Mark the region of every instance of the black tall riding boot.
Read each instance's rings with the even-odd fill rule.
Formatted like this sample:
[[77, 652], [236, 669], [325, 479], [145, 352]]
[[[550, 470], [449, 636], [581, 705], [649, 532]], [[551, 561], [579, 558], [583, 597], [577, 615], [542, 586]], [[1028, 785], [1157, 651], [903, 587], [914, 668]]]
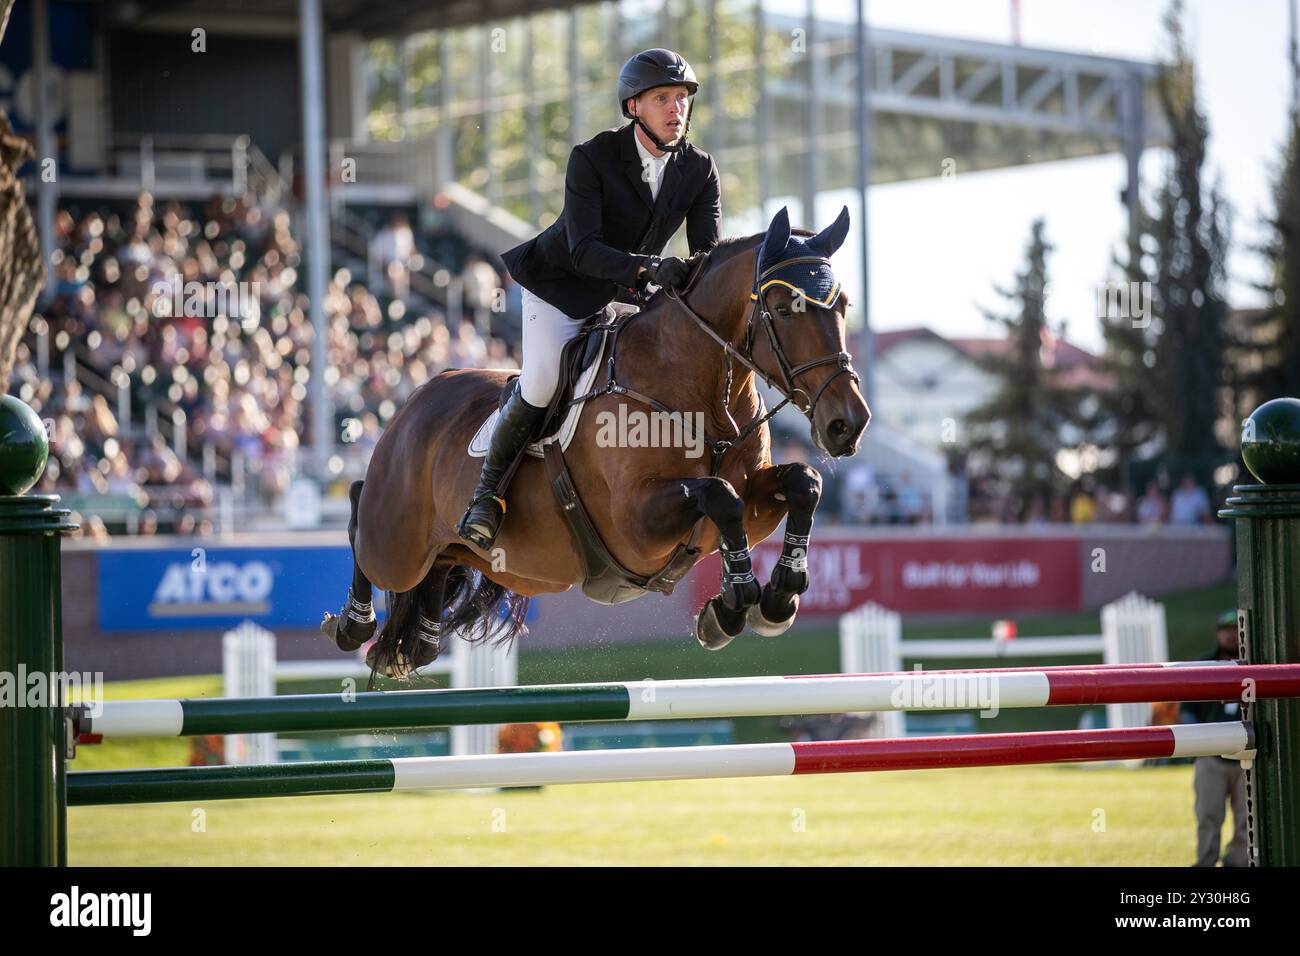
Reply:
[[461, 537], [486, 550], [491, 548], [498, 532], [506, 509], [503, 480], [525, 448], [544, 417], [546, 409], [532, 405], [523, 399], [516, 384], [501, 411], [482, 469], [479, 481], [471, 496], [469, 508], [457, 528]]

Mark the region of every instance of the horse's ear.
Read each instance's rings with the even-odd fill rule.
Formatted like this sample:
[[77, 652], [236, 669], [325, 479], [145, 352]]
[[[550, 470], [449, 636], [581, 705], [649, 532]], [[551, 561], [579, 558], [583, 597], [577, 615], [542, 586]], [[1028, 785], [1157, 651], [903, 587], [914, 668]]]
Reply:
[[850, 223], [850, 215], [846, 204], [834, 223], [807, 241], [807, 247], [816, 254], [829, 258], [842, 244], [847, 234]]
[[788, 211], [787, 207], [782, 207], [775, 215], [769, 225], [759, 255], [760, 270], [775, 261], [784, 251], [790, 239], [790, 227]]

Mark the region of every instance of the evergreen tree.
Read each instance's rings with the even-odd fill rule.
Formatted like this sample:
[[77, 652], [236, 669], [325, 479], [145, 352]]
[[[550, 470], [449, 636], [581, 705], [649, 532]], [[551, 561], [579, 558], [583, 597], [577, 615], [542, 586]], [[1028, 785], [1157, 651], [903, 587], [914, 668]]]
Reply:
[[997, 291], [1016, 307], [1008, 314], [986, 313], [987, 317], [1000, 323], [1007, 331], [1009, 347], [1005, 352], [980, 358], [980, 366], [998, 381], [996, 391], [989, 401], [966, 415], [974, 469], [995, 479], [1010, 496], [1013, 516], [1021, 518], [1035, 496], [1046, 498], [1059, 483], [1056, 457], [1061, 445], [1060, 432], [1070, 418], [1068, 407], [1073, 397], [1052, 388], [1043, 360], [1044, 345], [1052, 339], [1044, 308], [1047, 282], [1046, 256], [1052, 249], [1045, 238], [1043, 220], [1033, 222], [1024, 271], [1017, 275], [1014, 289]]
[[1128, 308], [1099, 314], [1105, 343], [1104, 366], [1114, 380], [1114, 390], [1096, 395], [1097, 412], [1088, 423], [1094, 442], [1110, 450], [1120, 483], [1134, 490], [1132, 476], [1139, 459], [1157, 458], [1173, 479], [1189, 471], [1208, 489], [1213, 486], [1213, 469], [1226, 458], [1215, 427], [1230, 429], [1231, 405], [1226, 358], [1230, 342], [1226, 288], [1226, 258], [1229, 242], [1230, 210], [1217, 187], [1206, 194], [1201, 181], [1209, 129], [1197, 99], [1195, 66], [1185, 45], [1182, 2], [1174, 0], [1165, 18], [1172, 53], [1157, 77], [1156, 88], [1170, 136], [1168, 172], [1158, 191], [1154, 211], [1141, 211], [1139, 235], [1129, 237], [1127, 260], [1121, 264]]
[[1259, 287], [1269, 295], [1270, 305], [1259, 313], [1244, 317], [1233, 359], [1234, 380], [1242, 393], [1234, 408], [1234, 417], [1242, 417], [1259, 403], [1283, 395], [1300, 396], [1300, 117], [1292, 107], [1290, 134], [1274, 191], [1275, 210], [1266, 223], [1270, 231], [1268, 238], [1257, 250], [1265, 257], [1269, 268], [1268, 279]]
[[1217, 188], [1204, 195], [1201, 180], [1209, 129], [1197, 99], [1195, 66], [1185, 45], [1181, 2], [1175, 1], [1165, 18], [1173, 57], [1161, 69], [1156, 88], [1170, 129], [1171, 166], [1161, 191], [1153, 230], [1157, 246], [1152, 325], [1156, 327], [1152, 404], [1164, 436], [1166, 465], [1174, 477], [1190, 471], [1204, 487], [1213, 488], [1213, 471], [1226, 457], [1215, 431], [1227, 398], [1226, 379], [1227, 317], [1225, 261], [1228, 242], [1228, 209]]
[[[1162, 443], [1153, 384], [1156, 332], [1151, 321], [1151, 277], [1143, 263], [1142, 238], [1153, 230], [1154, 222], [1142, 211], [1142, 230], [1131, 240], [1128, 261], [1121, 263], [1122, 277], [1118, 288], [1109, 283], [1100, 291], [1098, 315], [1104, 344], [1100, 366], [1113, 382], [1111, 388], [1099, 390], [1087, 405], [1092, 412], [1083, 422], [1092, 442], [1109, 453], [1103, 456], [1103, 472], [1122, 489], [1133, 494], [1136, 485], [1130, 467], [1132, 462], [1147, 455], [1152, 447]], [[1109, 307], [1126, 301], [1129, 308]]]

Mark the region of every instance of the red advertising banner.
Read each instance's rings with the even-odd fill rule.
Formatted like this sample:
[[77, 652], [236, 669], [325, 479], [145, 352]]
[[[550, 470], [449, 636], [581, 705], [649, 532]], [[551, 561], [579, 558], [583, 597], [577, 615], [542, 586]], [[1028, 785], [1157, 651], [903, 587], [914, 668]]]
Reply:
[[[978, 612], [1073, 611], [1080, 610], [1080, 540], [1069, 538], [864, 538], [834, 537], [819, 539], [815, 532], [808, 552], [810, 588], [801, 598], [800, 614], [842, 614], [870, 600], [898, 612], [952, 613]], [[696, 608], [718, 591], [719, 557], [714, 554], [692, 572]], [[755, 572], [761, 582], [767, 582], [780, 552], [780, 533], [753, 549]]]

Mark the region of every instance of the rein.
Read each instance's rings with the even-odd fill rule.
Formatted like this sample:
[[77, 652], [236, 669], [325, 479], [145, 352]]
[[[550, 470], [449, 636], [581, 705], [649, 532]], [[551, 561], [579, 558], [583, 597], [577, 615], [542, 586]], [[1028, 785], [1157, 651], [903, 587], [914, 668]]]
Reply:
[[[757, 275], [750, 296], [754, 306], [746, 321], [745, 346], [743, 352], [719, 335], [705, 319], [698, 314], [675, 289], [664, 287], [665, 296], [680, 306], [701, 330], [723, 348], [726, 359], [726, 378], [723, 391], [722, 410], [736, 434], [728, 438], [715, 439], [704, 436], [703, 440], [711, 452], [711, 473], [716, 475], [723, 455], [733, 447], [742, 443], [786, 405], [793, 403], [812, 423], [817, 403], [828, 386], [841, 374], [847, 373], [855, 384], [861, 379], [852, 367], [850, 353], [841, 351], [792, 366], [776, 334], [770, 311], [767, 307], [764, 281], [777, 270], [799, 262], [814, 262], [829, 265], [828, 258], [805, 256], [783, 260]], [[738, 426], [729, 408], [735, 361], [759, 376], [782, 396], [782, 401], [769, 411], [742, 426]], [[617, 382], [615, 375], [617, 333], [644, 312], [629, 317], [625, 322], [593, 327], [593, 330], [609, 329], [613, 334], [608, 361], [608, 380], [606, 386], [570, 400], [571, 405], [608, 394], [625, 395], [647, 405], [657, 412], [676, 414], [674, 410], [655, 399]], [[777, 361], [781, 379], [777, 383], [753, 361], [753, 345], [756, 316], [764, 330]], [[799, 376], [815, 368], [831, 364], [839, 367], [812, 396], [794, 383]], [[796, 399], [801, 394], [807, 403], [803, 405]]]

